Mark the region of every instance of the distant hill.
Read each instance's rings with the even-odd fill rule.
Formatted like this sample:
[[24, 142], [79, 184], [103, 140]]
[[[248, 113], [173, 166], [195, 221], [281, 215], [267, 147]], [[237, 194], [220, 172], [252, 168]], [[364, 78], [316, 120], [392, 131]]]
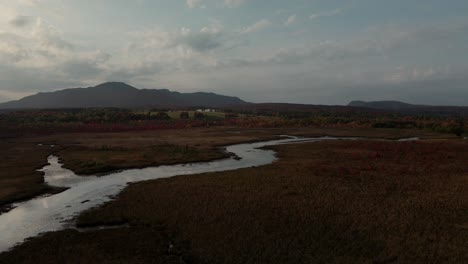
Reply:
[[280, 103], [259, 103], [255, 104], [238, 105], [230, 108], [237, 111], [251, 111], [259, 113], [263, 113], [272, 114], [280, 112], [283, 113], [291, 113], [295, 112], [298, 113], [302, 112], [306, 113], [310, 113], [322, 111], [339, 112], [355, 112], [357, 111], [376, 112], [376, 110], [367, 108], [345, 106], [339, 105], [320, 105], [302, 104]]
[[468, 107], [454, 106], [438, 106], [420, 105], [410, 104], [398, 101], [373, 101], [369, 102], [361, 101], [353, 101], [348, 104], [348, 106], [353, 107], [366, 108], [379, 110], [400, 112], [403, 113], [411, 113], [413, 114], [424, 113], [448, 114], [446, 115], [457, 114], [468, 115]]
[[402, 102], [396, 101], [375, 101], [371, 102], [359, 101], [353, 101], [348, 104], [348, 106], [359, 107], [363, 107], [375, 109], [388, 110], [398, 110], [414, 108], [422, 107], [424, 106], [410, 104]]
[[196, 92], [198, 93], [183, 93], [175, 92], [164, 89], [159, 90], [153, 89], [138, 89], [127, 84], [118, 82], [107, 82], [94, 87], [84, 88], [74, 88], [51, 92], [38, 93], [21, 99], [0, 104], [0, 109], [29, 109], [52, 108], [86, 108], [105, 107], [128, 108], [143, 108], [150, 107], [157, 108], [192, 107], [224, 107], [236, 105], [247, 104], [246, 102], [236, 97], [225, 96], [212, 93]]

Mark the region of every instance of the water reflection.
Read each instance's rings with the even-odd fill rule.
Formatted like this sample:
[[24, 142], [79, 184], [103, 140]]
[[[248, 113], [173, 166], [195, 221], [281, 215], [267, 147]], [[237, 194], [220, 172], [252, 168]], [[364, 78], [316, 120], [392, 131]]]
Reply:
[[46, 232], [60, 230], [68, 226], [73, 217], [85, 210], [107, 202], [116, 195], [129, 183], [153, 179], [164, 178], [179, 175], [185, 175], [229, 170], [269, 164], [276, 159], [273, 151], [256, 149], [261, 147], [280, 144], [302, 140], [297, 138], [289, 138], [280, 140], [258, 143], [234, 145], [227, 147], [226, 151], [236, 154], [241, 160], [233, 158], [205, 163], [197, 163], [155, 167], [151, 168], [126, 170], [101, 177], [93, 176], [81, 177], [69, 170], [63, 168], [56, 156], [50, 156], [48, 160], [49, 164], [42, 169], [45, 174], [45, 182], [51, 186], [64, 187], [70, 187], [66, 191], [52, 196], [36, 198], [26, 202], [15, 204], [16, 208], [7, 213], [0, 215], [0, 251], [4, 251], [21, 242], [25, 239]]
[[[232, 170], [269, 164], [276, 160], [274, 151], [259, 148], [272, 145], [311, 142], [330, 140], [337, 140], [338, 138], [327, 137], [315, 138], [306, 138], [290, 137], [286, 139], [264, 142], [234, 145], [226, 148], [227, 152], [234, 153], [238, 158], [232, 157], [228, 159], [204, 163], [195, 163], [127, 170], [100, 177], [95, 176], [83, 177], [77, 176], [73, 172], [62, 167], [57, 157], [51, 155], [48, 159], [49, 164], [42, 169], [45, 174], [45, 182], [51, 186], [64, 187], [70, 187], [66, 191], [52, 196], [36, 198], [26, 202], [15, 204], [16, 208], [7, 213], [0, 215], [0, 252], [7, 250], [27, 238], [36, 236], [41, 233], [60, 230], [70, 226], [70, 221], [80, 212], [107, 202], [116, 195], [129, 183], [147, 180], [171, 177], [178, 175], [185, 175]], [[359, 138], [345, 138], [354, 140]], [[414, 138], [405, 140], [418, 140]]]

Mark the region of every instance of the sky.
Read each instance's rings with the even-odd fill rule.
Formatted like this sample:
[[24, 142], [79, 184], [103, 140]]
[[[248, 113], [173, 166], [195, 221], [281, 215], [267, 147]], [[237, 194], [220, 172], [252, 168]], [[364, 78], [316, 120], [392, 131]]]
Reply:
[[219, 0], [0, 0], [0, 101], [17, 99], [34, 93], [76, 87], [89, 87], [108, 81], [122, 81], [139, 88], [169, 89], [181, 92], [203, 91], [235, 96], [251, 102], [279, 102], [338, 105], [354, 100], [398, 100], [413, 103], [439, 105], [468, 105], [468, 1], [460, 0]]

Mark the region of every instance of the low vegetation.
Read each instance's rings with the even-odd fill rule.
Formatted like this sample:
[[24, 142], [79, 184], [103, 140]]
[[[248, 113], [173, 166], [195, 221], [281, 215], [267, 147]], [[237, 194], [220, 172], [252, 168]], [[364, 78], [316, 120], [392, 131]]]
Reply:
[[275, 138], [275, 132], [266, 130], [261, 131], [249, 130], [239, 131], [234, 133], [227, 129], [192, 129], [190, 130], [170, 130], [111, 133], [72, 133], [43, 135], [31, 134], [25, 135], [8, 133], [0, 130], [0, 190], [0, 214], [10, 208], [10, 204], [15, 202], [29, 199], [35, 196], [61, 191], [44, 184], [43, 173], [36, 171], [47, 164], [47, 158], [51, 153], [60, 156], [65, 162], [65, 166], [82, 175], [91, 174], [106, 173], [116, 170], [187, 162], [204, 161], [226, 157], [228, 155], [219, 146], [249, 141], [264, 140]]
[[84, 147], [82, 146], [70, 147], [65, 150], [58, 153], [62, 160], [66, 164], [66, 168], [70, 169], [79, 175], [87, 175], [107, 173], [124, 169], [135, 168], [141, 168], [151, 166], [168, 165], [180, 163], [186, 163], [207, 161], [229, 157], [228, 154], [216, 148], [200, 148], [168, 144], [132, 148], [118, 147], [113, 147], [105, 145], [97, 147]]
[[58, 190], [43, 184], [44, 181], [42, 172], [36, 171], [47, 164], [47, 156], [51, 153], [60, 149], [59, 145], [53, 148], [48, 145], [40, 145], [32, 139], [25, 139], [19, 140], [1, 136], [0, 141], [0, 214], [8, 209], [11, 203], [28, 199], [34, 196], [46, 193], [56, 193]]
[[241, 128], [224, 127], [220, 128], [199, 128], [172, 130], [167, 129], [151, 131], [137, 131], [114, 133], [60, 133], [56, 132], [48, 135], [38, 134], [12, 134], [7, 131], [0, 131], [0, 146], [2, 150], [0, 154], [0, 209], [0, 214], [10, 203], [27, 199], [42, 194], [60, 191], [44, 184], [43, 174], [35, 170], [44, 166], [48, 155], [54, 153], [62, 158], [65, 162], [65, 167], [69, 168], [81, 175], [94, 174], [104, 174], [117, 170], [186, 162], [203, 161], [225, 157], [227, 155], [218, 147], [226, 145], [244, 142], [273, 139], [279, 135], [286, 134], [304, 136], [356, 136], [380, 138], [401, 138], [417, 136], [425, 138], [445, 138], [451, 136], [446, 134], [438, 134], [418, 130], [402, 129], [330, 129], [308, 128]]
[[468, 131], [468, 115], [461, 113], [409, 113], [405, 114], [401, 113], [339, 107], [328, 107], [326, 111], [315, 105], [305, 109], [273, 108], [254, 110], [239, 109], [235, 110], [224, 109], [224, 112], [170, 111], [166, 109], [137, 111], [126, 109], [68, 109], [15, 111], [0, 113], [0, 129], [16, 131], [15, 133], [33, 131], [37, 133], [66, 132], [84, 132], [88, 133], [99, 132], [117, 132], [141, 130], [183, 129], [199, 127], [227, 127], [225, 126], [268, 128], [301, 127], [311, 127], [315, 128], [328, 127], [353, 129], [358, 128], [383, 128], [418, 129], [441, 133], [449, 133], [460, 136]]
[[468, 142], [461, 140], [435, 140], [419, 142], [337, 141], [277, 146], [273, 148], [279, 151], [280, 161], [268, 166], [218, 173], [178, 177], [133, 184], [114, 201], [102, 207], [85, 212], [78, 219], [80, 225], [90, 226], [111, 223], [128, 223], [129, 227], [86, 233], [68, 230], [49, 234], [32, 240], [0, 256], [0, 263], [58, 263], [65, 260], [69, 263], [162, 263], [170, 257], [177, 256], [177, 261], [188, 263], [466, 263], [468, 259], [468, 213], [468, 169], [466, 162], [468, 155]]

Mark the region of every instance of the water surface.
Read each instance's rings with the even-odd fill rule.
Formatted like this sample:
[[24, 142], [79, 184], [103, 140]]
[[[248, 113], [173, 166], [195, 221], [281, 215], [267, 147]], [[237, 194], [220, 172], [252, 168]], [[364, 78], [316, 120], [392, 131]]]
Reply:
[[[211, 172], [217, 172], [270, 164], [276, 160], [274, 151], [259, 148], [273, 145], [322, 141], [340, 139], [331, 137], [309, 138], [288, 137], [287, 139], [276, 140], [264, 142], [234, 145], [226, 147], [227, 152], [234, 153], [237, 157], [209, 162], [184, 164], [167, 166], [152, 167], [141, 169], [132, 169], [114, 173], [102, 177], [94, 176], [80, 177], [73, 172], [64, 168], [56, 156], [50, 156], [48, 160], [49, 164], [42, 169], [46, 183], [52, 186], [66, 187], [70, 189], [55, 195], [36, 198], [25, 202], [14, 204], [15, 208], [7, 213], [0, 215], [0, 252], [5, 251], [31, 237], [35, 237], [42, 233], [73, 227], [73, 218], [83, 211], [102, 204], [109, 201], [126, 187], [128, 183], [164, 178], [180, 175], [187, 175]], [[360, 138], [345, 138], [349, 140], [357, 140]], [[404, 140], [417, 140], [417, 138], [401, 139]]]
[[[41, 233], [65, 229], [73, 226], [73, 218], [81, 212], [109, 201], [122, 190], [129, 183], [175, 176], [232, 170], [269, 164], [276, 160], [275, 153], [270, 150], [258, 149], [262, 147], [294, 142], [300, 142], [307, 139], [292, 137], [285, 139], [257, 143], [241, 144], [226, 147], [226, 151], [236, 154], [237, 158], [232, 158], [210, 162], [185, 164], [144, 168], [145, 169], [132, 169], [110, 174], [104, 177], [92, 176], [83, 177], [77, 176], [74, 172], [64, 168], [56, 156], [50, 156], [48, 160], [49, 164], [42, 169], [46, 183], [52, 186], [63, 187], [68, 187], [69, 189], [61, 193], [52, 196], [40, 197], [25, 202], [14, 204], [15, 208], [7, 213], [0, 215], [0, 252], [5, 251], [28, 238], [37, 236]], [[318, 138], [313, 141], [325, 140], [330, 138]]]

